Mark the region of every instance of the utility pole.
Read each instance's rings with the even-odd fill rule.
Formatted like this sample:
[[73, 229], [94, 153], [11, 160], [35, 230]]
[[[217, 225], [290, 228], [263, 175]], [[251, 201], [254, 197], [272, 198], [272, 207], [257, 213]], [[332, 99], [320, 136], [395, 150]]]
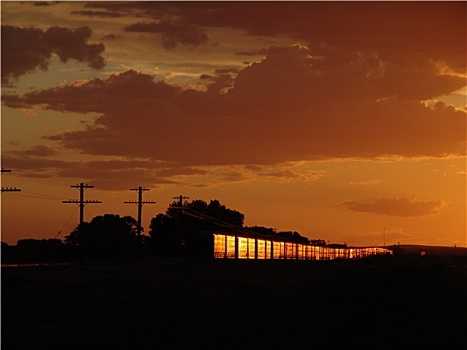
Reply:
[[[1, 193], [6, 192], [18, 192], [22, 190], [15, 187], [1, 187]], [[5, 169], [1, 168], [1, 174], [3, 174], [5, 172], [11, 172], [11, 170], [7, 169]]]
[[82, 236], [80, 231], [84, 222], [84, 206], [87, 204], [98, 204], [103, 202], [96, 200], [84, 200], [84, 191], [88, 188], [93, 188], [95, 187], [85, 184], [81, 183], [78, 185], [71, 185], [70, 187], [74, 188], [78, 188], [80, 192], [80, 200], [74, 200], [62, 201], [62, 203], [71, 203], [78, 204], [80, 208], [80, 220], [78, 228], [78, 233], [79, 257], [79, 262], [81, 269], [83, 266], [83, 261], [82, 240]]
[[177, 197], [173, 197], [173, 199], [178, 199], [179, 201], [179, 206], [182, 207], [183, 205], [183, 200], [186, 199], [190, 199], [190, 197], [186, 197], [181, 195]]
[[[179, 246], [180, 252], [183, 252], [183, 238], [185, 235], [185, 229], [184, 229], [182, 224], [179, 222], [177, 225], [177, 239]], [[186, 197], [182, 195], [181, 195], [177, 197], [173, 197], [173, 199], [178, 200], [178, 207], [174, 207], [177, 208], [183, 215], [183, 201], [184, 199], [188, 199], [191, 197]]]
[[142, 198], [142, 193], [145, 191], [149, 191], [149, 189], [144, 188], [140, 186], [141, 187], [129, 189], [138, 192], [138, 201], [126, 201], [122, 203], [127, 204], [137, 204], [138, 206], [138, 221], [137, 225], [138, 225], [137, 229], [138, 239], [137, 243], [138, 245], [138, 260], [140, 256], [141, 235], [142, 227], [141, 223], [142, 213], [142, 208], [143, 204], [154, 204], [157, 202], [151, 201], [143, 201]]
[[83, 183], [78, 184], [80, 185], [71, 185], [70, 187], [74, 188], [78, 188], [80, 192], [80, 199], [78, 200], [74, 200], [62, 201], [62, 203], [74, 203], [79, 205], [80, 207], [80, 223], [78, 224], [82, 225], [84, 221], [84, 206], [87, 204], [98, 204], [103, 202], [96, 200], [84, 200], [84, 191], [88, 188], [94, 188], [94, 186], [86, 185], [88, 184], [84, 185]]

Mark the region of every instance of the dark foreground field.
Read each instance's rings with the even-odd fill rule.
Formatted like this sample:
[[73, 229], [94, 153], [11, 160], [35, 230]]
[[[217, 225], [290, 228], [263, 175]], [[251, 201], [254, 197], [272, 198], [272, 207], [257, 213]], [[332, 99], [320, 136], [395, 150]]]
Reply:
[[377, 257], [369, 260], [315, 262], [293, 261], [205, 261], [151, 260], [87, 264], [82, 271], [78, 266], [2, 267], [2, 350], [15, 349], [291, 349], [297, 348], [338, 349], [407, 349], [412, 348], [443, 349], [464, 349], [467, 344], [467, 271], [464, 264], [443, 263], [432, 257]]

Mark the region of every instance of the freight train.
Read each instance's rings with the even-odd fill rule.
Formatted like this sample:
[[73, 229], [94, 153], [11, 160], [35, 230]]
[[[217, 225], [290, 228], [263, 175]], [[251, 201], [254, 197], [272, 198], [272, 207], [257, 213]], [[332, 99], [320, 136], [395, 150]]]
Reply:
[[217, 232], [212, 232], [214, 258], [227, 259], [271, 259], [276, 260], [285, 259], [292, 260], [323, 260], [346, 259], [355, 259], [364, 258], [373, 255], [392, 255], [392, 251], [383, 247], [352, 247], [333, 245], [326, 245], [318, 246], [299, 242], [289, 241], [276, 237], [265, 237], [261, 235], [249, 234], [241, 234]]

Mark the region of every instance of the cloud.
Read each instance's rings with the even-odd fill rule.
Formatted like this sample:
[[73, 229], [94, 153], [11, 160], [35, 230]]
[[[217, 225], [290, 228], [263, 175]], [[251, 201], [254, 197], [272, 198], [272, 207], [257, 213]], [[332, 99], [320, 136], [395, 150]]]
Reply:
[[265, 179], [272, 182], [281, 182], [285, 183], [296, 182], [313, 182], [326, 175], [324, 171], [310, 171], [302, 170], [298, 171], [285, 167], [283, 169], [271, 169], [270, 171], [260, 172], [259, 171], [258, 176], [263, 177], [262, 182]]
[[49, 178], [53, 177], [76, 178], [81, 178], [104, 190], [124, 190], [142, 183], [146, 186], [157, 187], [161, 185], [174, 184], [178, 183], [177, 177], [183, 175], [204, 174], [203, 170], [198, 169], [171, 167], [171, 165], [153, 161], [124, 159], [120, 160], [71, 160], [55, 159], [57, 152], [44, 145], [36, 145], [29, 150], [19, 151], [11, 151], [2, 155], [2, 162], [15, 169], [15, 175], [31, 178]]
[[29, 118], [36, 118], [38, 115], [38, 113], [33, 109], [22, 108], [21, 111], [21, 113], [25, 116]]
[[58, 154], [58, 152], [56, 149], [46, 145], [35, 145], [30, 148], [31, 149], [23, 150], [11, 151], [10, 153], [16, 156], [25, 156], [44, 157], [53, 156]]
[[223, 28], [236, 29], [250, 35], [261, 36], [288, 37], [305, 43], [310, 47], [326, 49], [333, 47], [345, 48], [350, 51], [367, 52], [377, 52], [384, 58], [402, 63], [411, 61], [442, 60], [457, 70], [466, 71], [465, 13], [467, 6], [464, 2], [431, 2], [422, 4], [415, 2], [318, 2], [295, 2], [293, 7], [281, 2], [115, 2], [98, 2], [88, 3], [85, 7], [115, 11], [123, 11], [136, 13], [141, 17], [151, 19], [155, 23], [177, 19], [177, 24], [199, 28]]
[[448, 204], [442, 200], [418, 201], [414, 196], [409, 198], [404, 197], [400, 198], [384, 198], [378, 199], [372, 202], [346, 201], [339, 204], [339, 206], [345, 207], [351, 210], [364, 213], [371, 213], [401, 217], [415, 217], [433, 215], [437, 214]]
[[157, 33], [162, 35], [162, 43], [165, 49], [173, 49], [179, 44], [187, 46], [199, 46], [208, 42], [208, 37], [204, 31], [200, 27], [188, 24], [164, 20], [159, 22], [140, 22], [125, 27], [124, 30], [129, 32]]
[[63, 27], [53, 26], [46, 30], [35, 28], [24, 28], [7, 25], [2, 25], [1, 35], [2, 45], [2, 51], [1, 60], [2, 68], [1, 72], [2, 84], [7, 84], [13, 79], [37, 69], [47, 70], [51, 55], [56, 53], [62, 62], [66, 62], [71, 59], [86, 63], [92, 68], [97, 69], [103, 68], [105, 64], [102, 54], [104, 50], [104, 44], [89, 44], [86, 42], [90, 39], [92, 32], [89, 27], [83, 27], [72, 29]]
[[119, 74], [113, 74], [104, 80], [97, 78], [86, 81], [78, 81], [65, 85], [61, 85], [51, 89], [26, 94], [22, 98], [14, 95], [5, 95], [3, 100], [10, 107], [39, 105], [47, 109], [62, 111], [73, 111], [83, 113], [95, 112], [113, 114], [124, 110], [124, 113], [130, 112], [137, 114], [140, 108], [154, 106], [176, 95], [181, 89], [167, 84], [163, 81], [155, 83], [149, 75], [141, 74], [133, 69]]
[[382, 181], [379, 179], [371, 179], [373, 180], [359, 181], [353, 181], [349, 182], [350, 185], [357, 186], [361, 186], [376, 185], [380, 183]]
[[243, 56], [264, 56], [267, 54], [268, 50], [265, 48], [260, 48], [262, 49], [258, 49], [249, 51], [240, 51], [236, 53], [236, 55]]
[[113, 41], [121, 39], [121, 35], [109, 34], [108, 34], [104, 36], [103, 35], [102, 40], [104, 40]]
[[[405, 79], [400, 78], [403, 67], [395, 68], [375, 56], [356, 55], [349, 61], [340, 57], [323, 58], [314, 56], [312, 50], [300, 45], [285, 47], [271, 47], [263, 60], [238, 71], [231, 88], [223, 94], [218, 93], [220, 88], [232, 83], [229, 79], [222, 84], [212, 77], [217, 87], [204, 92], [172, 85], [164, 81], [154, 81], [152, 76], [132, 70], [102, 78], [60, 85], [50, 89], [31, 92], [24, 95], [2, 95], [4, 105], [14, 108], [29, 108], [36, 106], [65, 112], [98, 113], [99, 117], [85, 128], [48, 136], [49, 140], [57, 141], [64, 147], [89, 154], [147, 158], [184, 165], [275, 164], [290, 161], [353, 157], [374, 158], [390, 155], [410, 157], [421, 156], [440, 157], [451, 154], [465, 156], [465, 113], [449, 107], [428, 108], [419, 101], [444, 91], [454, 91], [466, 83], [463, 78], [439, 76], [434, 68], [412, 74], [408, 66]], [[404, 87], [415, 79], [423, 88], [416, 95]]]
[[201, 80], [211, 81], [211, 83], [207, 84], [207, 89], [206, 89], [208, 93], [223, 93], [227, 92], [231, 88], [232, 88], [235, 81], [235, 77], [239, 70], [233, 69], [222, 69], [220, 70], [216, 70], [214, 75], [208, 75], [204, 74], [200, 76]]
[[72, 16], [73, 15], [79, 15], [89, 17], [111, 18], [118, 18], [123, 17], [126, 15], [124, 14], [119, 12], [105, 11], [99, 11], [85, 10], [81, 10], [79, 11], [71, 11]]

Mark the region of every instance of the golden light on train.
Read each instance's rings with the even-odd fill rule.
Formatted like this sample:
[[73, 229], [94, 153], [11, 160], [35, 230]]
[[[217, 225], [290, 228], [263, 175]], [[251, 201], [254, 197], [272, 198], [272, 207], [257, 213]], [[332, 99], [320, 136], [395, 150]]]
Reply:
[[213, 237], [214, 258], [221, 258], [256, 259], [272, 259], [279, 260], [283, 259], [298, 260], [324, 260], [347, 259], [357, 259], [379, 254], [392, 254], [391, 250], [379, 247], [340, 247], [316, 246], [294, 242], [287, 242], [270, 239], [259, 238], [252, 236], [251, 237], [237, 236], [231, 234], [215, 233]]

